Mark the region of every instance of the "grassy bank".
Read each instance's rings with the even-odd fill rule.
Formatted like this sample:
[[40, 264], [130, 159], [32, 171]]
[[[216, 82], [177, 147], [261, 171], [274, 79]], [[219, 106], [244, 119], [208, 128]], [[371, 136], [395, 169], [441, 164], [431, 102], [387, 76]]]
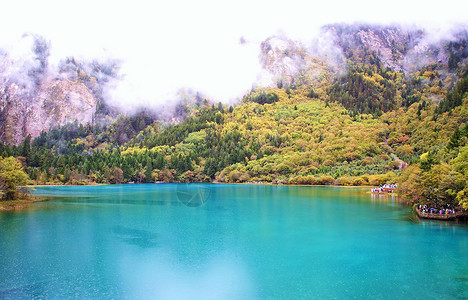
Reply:
[[21, 210], [29, 207], [32, 203], [45, 201], [49, 199], [41, 197], [36, 197], [29, 195], [28, 196], [23, 198], [14, 200], [0, 201], [0, 212], [3, 211], [8, 211]]

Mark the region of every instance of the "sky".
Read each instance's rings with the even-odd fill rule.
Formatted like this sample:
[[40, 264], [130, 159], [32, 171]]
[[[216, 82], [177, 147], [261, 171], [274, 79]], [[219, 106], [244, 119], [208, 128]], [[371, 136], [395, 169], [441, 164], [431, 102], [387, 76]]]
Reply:
[[[42, 35], [51, 43], [50, 65], [57, 65], [60, 59], [69, 56], [104, 59], [109, 58], [120, 59], [122, 63], [122, 78], [110, 94], [111, 100], [124, 105], [152, 105], [174, 100], [176, 91], [181, 88], [190, 88], [201, 92], [215, 100], [227, 101], [240, 97], [262, 78], [262, 71], [259, 61], [259, 43], [271, 35], [282, 34], [307, 42], [317, 35], [320, 25], [338, 22], [350, 23], [357, 22], [380, 23], [386, 24], [399, 23], [408, 25], [417, 24], [443, 36], [445, 29], [456, 23], [468, 23], [466, 1], [455, 0], [435, 1], [430, 0], [422, 1], [395, 0], [386, 2], [363, 0], [343, 1], [339, 0], [317, 1], [290, 0], [286, 1], [256, 1], [252, 0], [218, 1], [203, 0], [199, 1], [146, 1], [140, 0], [124, 1], [116, 0], [112, 1], [86, 0], [77, 1], [57, 0], [16, 0], [3, 3], [0, 21], [0, 48], [13, 49], [25, 32]], [[240, 43], [241, 37], [247, 43]]]

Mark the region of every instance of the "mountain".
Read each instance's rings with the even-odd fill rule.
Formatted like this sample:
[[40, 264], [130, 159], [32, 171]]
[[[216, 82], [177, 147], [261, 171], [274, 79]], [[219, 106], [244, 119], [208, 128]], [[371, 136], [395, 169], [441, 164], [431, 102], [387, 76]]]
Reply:
[[113, 117], [117, 115], [106, 103], [103, 96], [104, 91], [109, 83], [116, 78], [119, 66], [118, 62], [110, 59], [104, 62], [81, 60], [71, 57], [65, 58], [60, 61], [59, 66], [51, 67], [48, 62], [50, 49], [50, 42], [46, 41], [44, 37], [29, 34], [25, 34], [15, 49], [8, 51], [0, 49], [1, 60], [0, 65], [0, 134], [3, 143], [17, 145], [30, 134], [33, 139], [43, 131], [48, 131], [53, 128], [74, 122], [85, 125], [89, 123], [101, 121], [108, 115]]
[[[69, 183], [73, 184], [139, 182], [254, 182], [298, 184], [377, 185], [401, 180], [402, 194], [419, 201], [428, 197], [428, 190], [448, 203], [463, 198], [467, 180], [463, 158], [466, 154], [468, 109], [468, 74], [467, 31], [463, 28], [455, 28], [450, 35], [435, 39], [423, 30], [396, 26], [386, 26], [333, 24], [323, 27], [320, 36], [309, 43], [297, 41], [281, 35], [269, 37], [260, 45], [260, 61], [273, 80], [271, 86], [254, 88], [234, 106], [217, 104], [192, 91], [186, 91], [171, 117], [162, 118], [145, 109], [133, 114], [117, 114], [103, 104], [102, 90], [110, 79], [115, 78], [115, 68], [105, 64], [82, 63], [74, 59], [64, 59], [61, 70], [66, 76], [41, 76], [29, 90], [18, 82], [10, 82], [2, 93], [2, 134], [10, 139], [5, 141], [19, 146], [0, 145], [0, 156], [18, 156], [35, 183]], [[443, 179], [436, 184], [425, 177], [435, 172]], [[92, 121], [94, 113], [113, 121], [105, 123]], [[19, 140], [30, 133], [37, 138]]]
[[[306, 43], [291, 39], [284, 35], [271, 36], [260, 43], [260, 62], [271, 78], [274, 87], [285, 88], [306, 86], [313, 89], [317, 96], [339, 102], [356, 113], [380, 113], [408, 104], [420, 96], [413, 92], [418, 89], [413, 82], [402, 82], [401, 78], [408, 79], [411, 75], [417, 83], [423, 80], [423, 85], [433, 91], [426, 96], [433, 102], [439, 102], [457, 80], [456, 74], [468, 56], [467, 31], [465, 27], [454, 28], [448, 36], [435, 38], [421, 28], [407, 28], [396, 25], [390, 26], [362, 24], [332, 24], [323, 27], [319, 36]], [[115, 118], [120, 111], [112, 108], [112, 103], [103, 99], [108, 83], [118, 78], [119, 62], [114, 60], [103, 62], [79, 60], [73, 57], [63, 59], [57, 70], [50, 69], [48, 62], [50, 44], [42, 37], [29, 35], [23, 43], [30, 43], [31, 52], [28, 57], [18, 59], [4, 50], [0, 78], [0, 134], [4, 143], [18, 145], [29, 133], [34, 139], [43, 131], [74, 121], [84, 125], [95, 119], [107, 119], [105, 115]], [[192, 104], [184, 100], [170, 112], [160, 113], [158, 117], [168, 121], [179, 120], [187, 114], [182, 112]], [[382, 97], [373, 98], [368, 91], [377, 89]], [[377, 73], [373, 78], [364, 73]], [[388, 78], [389, 71], [395, 78]], [[396, 91], [403, 90], [406, 83], [407, 91]]]
[[[365, 24], [356, 24], [352, 25], [340, 24], [327, 25], [323, 27], [323, 31], [328, 34], [341, 49], [346, 58], [354, 61], [373, 64], [375, 63], [380, 64], [385, 68], [390, 68], [398, 72], [413, 72], [425, 66], [433, 64], [441, 66], [445, 69], [454, 70], [459, 66], [468, 55], [468, 50], [466, 49], [468, 34], [467, 27], [462, 26], [453, 28], [449, 31], [446, 31], [444, 35], [438, 36], [428, 32], [424, 29], [414, 27], [407, 28], [396, 25], [392, 26], [380, 26]], [[361, 56], [363, 52], [368, 55]]]
[[29, 93], [23, 88], [14, 83], [4, 87], [0, 92], [0, 112], [2, 140], [7, 143], [14, 144], [19, 144], [28, 134], [34, 138], [39, 136], [42, 131], [47, 131], [52, 128], [58, 126], [62, 126], [75, 120], [82, 124], [91, 123], [96, 110], [97, 100], [85, 85], [80, 82], [67, 79], [50, 79], [48, 78], [43, 80], [33, 94]]

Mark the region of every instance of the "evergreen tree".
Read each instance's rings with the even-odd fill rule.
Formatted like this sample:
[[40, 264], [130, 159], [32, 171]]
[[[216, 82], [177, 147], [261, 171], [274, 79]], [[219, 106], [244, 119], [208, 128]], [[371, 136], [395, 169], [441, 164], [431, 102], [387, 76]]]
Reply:
[[453, 134], [448, 143], [447, 148], [451, 150], [451, 149], [458, 148], [460, 145], [460, 140], [462, 137], [462, 131], [458, 128], [456, 128]]
[[150, 182], [152, 177], [153, 168], [152, 165], [152, 161], [150, 157], [148, 156], [146, 159], [146, 163], [145, 170], [144, 174], [146, 182]]

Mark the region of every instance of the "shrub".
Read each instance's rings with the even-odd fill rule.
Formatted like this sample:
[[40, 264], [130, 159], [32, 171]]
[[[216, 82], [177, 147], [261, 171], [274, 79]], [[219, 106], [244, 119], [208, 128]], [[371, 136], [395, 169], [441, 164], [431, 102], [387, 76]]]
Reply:
[[333, 184], [335, 180], [332, 176], [328, 175], [324, 175], [324, 176], [319, 177], [317, 183], [321, 185], [331, 185]]

